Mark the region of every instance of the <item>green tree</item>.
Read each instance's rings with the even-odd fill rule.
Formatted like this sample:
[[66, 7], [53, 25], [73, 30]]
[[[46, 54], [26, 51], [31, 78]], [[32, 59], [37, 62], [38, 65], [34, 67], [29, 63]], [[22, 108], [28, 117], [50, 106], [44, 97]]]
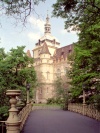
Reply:
[[36, 81], [37, 81], [36, 77], [36, 73], [33, 66], [33, 59], [28, 57], [24, 51], [24, 46], [20, 47], [17, 47], [17, 49], [11, 49], [11, 51], [7, 54], [6, 55], [3, 49], [0, 49], [0, 80], [0, 107], [5, 106], [7, 106], [9, 102], [8, 103], [8, 99], [6, 95], [6, 90], [9, 89], [20, 89], [22, 93], [21, 97], [22, 99], [24, 98], [25, 100], [26, 96], [26, 85], [27, 81], [29, 84], [30, 82], [31, 88], [30, 92], [32, 96], [33, 90], [36, 85]]
[[90, 91], [94, 91], [92, 90], [94, 87], [95, 91], [95, 94], [94, 94], [92, 102], [94, 101], [98, 101], [98, 99], [100, 99], [100, 57], [100, 15], [100, 1], [98, 0], [83, 0], [85, 1], [79, 0], [80, 1], [74, 0], [57, 0], [57, 1], [53, 6], [54, 8], [53, 12], [54, 16], [61, 17], [65, 19], [65, 28], [72, 27], [74, 31], [75, 30], [79, 30], [81, 32], [77, 35], [79, 35], [79, 40], [76, 45], [75, 43], [74, 57], [75, 55], [74, 60], [70, 76], [72, 79], [71, 86], [72, 84], [72, 93], [74, 97], [78, 97], [82, 92], [82, 85], [85, 85], [85, 88]]
[[54, 4], [53, 5], [53, 16], [57, 17], [61, 17], [61, 18], [65, 19], [65, 27], [66, 29], [73, 26], [73, 30], [79, 30], [77, 29], [81, 30], [79, 26], [80, 23], [83, 22], [92, 24], [95, 20], [98, 17], [96, 16], [100, 17], [100, 1], [98, 0], [56, 0], [58, 1]]
[[[2, 87], [5, 82], [5, 78], [2, 77], [2, 72], [0, 70], [0, 106], [7, 105], [8, 105], [8, 102], [5, 101], [7, 100], [3, 97], [6, 97], [6, 92], [5, 94], [6, 89]], [[1, 49], [0, 47], [0, 65], [2, 61], [6, 59], [5, 58], [7, 57], [7, 55], [2, 47]]]
[[28, 16], [32, 14], [30, 13], [37, 13], [35, 11], [35, 7], [33, 7], [39, 4], [39, 2], [45, 2], [45, 0], [1, 0], [0, 3], [1, 14], [6, 14], [7, 16], [11, 16], [17, 20], [17, 23], [19, 21], [25, 23], [27, 19]]
[[94, 91], [95, 95], [94, 93], [93, 98], [91, 102], [97, 101], [99, 104], [98, 99], [100, 99], [100, 37], [99, 33], [100, 27], [100, 20], [99, 18], [93, 23], [95, 24], [89, 25], [85, 23], [82, 23], [81, 27], [82, 27], [81, 33], [79, 35], [79, 39], [80, 37], [79, 43], [76, 45], [75, 50], [75, 58], [74, 63], [72, 69], [71, 76], [72, 80], [71, 84], [72, 82], [73, 89], [72, 87], [73, 96], [80, 96], [78, 95], [82, 94], [82, 86], [85, 85], [86, 90], [89, 91], [93, 92]]
[[6, 55], [6, 54], [3, 48], [0, 48], [0, 61], [4, 59], [5, 59]]
[[59, 103], [63, 106], [62, 107], [64, 110], [68, 110], [68, 95], [69, 87], [68, 80], [65, 76], [63, 77], [58, 77], [54, 82], [54, 86], [55, 90], [56, 100], [57, 100], [62, 103]]

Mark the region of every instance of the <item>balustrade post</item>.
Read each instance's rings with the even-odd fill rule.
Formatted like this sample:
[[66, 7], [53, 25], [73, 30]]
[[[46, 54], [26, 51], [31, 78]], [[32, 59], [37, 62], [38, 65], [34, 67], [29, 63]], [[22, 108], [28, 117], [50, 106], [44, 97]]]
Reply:
[[29, 90], [27, 90], [27, 104], [29, 104]]
[[21, 122], [18, 116], [18, 109], [16, 107], [17, 101], [16, 96], [19, 96], [21, 91], [19, 90], [7, 90], [7, 91], [6, 95], [9, 96], [10, 96], [10, 100], [11, 108], [9, 110], [9, 116], [6, 122], [4, 123], [6, 123], [6, 127], [7, 133], [20, 133], [20, 124]]
[[27, 97], [27, 104], [29, 104], [30, 103], [29, 96], [30, 84], [28, 82], [26, 85]]
[[98, 120], [98, 115], [97, 117], [98, 113], [98, 110], [96, 109], [95, 119]]
[[83, 88], [83, 115], [85, 115], [85, 108], [86, 104], [85, 99], [85, 90]]

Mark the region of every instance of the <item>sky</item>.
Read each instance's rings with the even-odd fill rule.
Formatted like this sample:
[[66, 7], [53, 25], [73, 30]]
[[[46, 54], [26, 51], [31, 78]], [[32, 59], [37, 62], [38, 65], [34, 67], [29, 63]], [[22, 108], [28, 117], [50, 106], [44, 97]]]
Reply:
[[25, 27], [19, 22], [16, 26], [15, 21], [12, 17], [9, 17], [9, 18], [4, 15], [5, 16], [0, 16], [0, 24], [1, 22], [0, 29], [0, 48], [3, 47], [7, 53], [11, 48], [15, 48], [18, 46], [25, 46], [25, 51], [29, 50], [32, 52], [35, 46], [35, 43], [37, 43], [39, 38], [41, 38], [44, 34], [44, 25], [46, 21], [47, 11], [48, 9], [49, 19], [50, 17], [51, 30], [51, 34], [58, 39], [61, 45], [61, 47], [71, 44], [78, 41], [78, 37], [76, 32], [75, 31], [67, 32], [68, 31], [64, 29], [64, 20], [60, 18], [55, 18], [50, 16], [52, 16], [52, 12], [53, 8], [52, 9], [52, 4], [56, 2], [56, 0], [50, 1], [51, 0], [46, 0], [46, 2], [40, 2], [38, 6], [35, 6], [35, 11], [36, 13], [31, 14], [27, 19], [27, 24], [26, 22]]

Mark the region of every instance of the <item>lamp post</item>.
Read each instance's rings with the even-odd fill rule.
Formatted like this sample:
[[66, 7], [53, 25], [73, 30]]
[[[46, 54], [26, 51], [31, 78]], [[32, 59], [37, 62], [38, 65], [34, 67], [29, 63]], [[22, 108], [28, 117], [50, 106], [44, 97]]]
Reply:
[[83, 83], [82, 87], [83, 91], [83, 115], [85, 115], [85, 107], [86, 103], [85, 94], [85, 85]]
[[28, 82], [26, 85], [27, 97], [27, 104], [29, 104], [29, 96], [30, 84]]

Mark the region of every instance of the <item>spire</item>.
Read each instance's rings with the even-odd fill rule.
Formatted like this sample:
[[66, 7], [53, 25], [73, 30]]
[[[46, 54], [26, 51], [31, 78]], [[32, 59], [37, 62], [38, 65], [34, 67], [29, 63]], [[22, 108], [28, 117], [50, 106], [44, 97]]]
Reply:
[[44, 44], [40, 53], [41, 54], [50, 54], [48, 47], [45, 41]]
[[27, 53], [26, 53], [28, 57], [32, 57], [30, 51], [31, 50], [27, 50]]
[[45, 27], [45, 34], [50, 34], [51, 32], [51, 26], [49, 22], [49, 17], [47, 12], [46, 22]]

